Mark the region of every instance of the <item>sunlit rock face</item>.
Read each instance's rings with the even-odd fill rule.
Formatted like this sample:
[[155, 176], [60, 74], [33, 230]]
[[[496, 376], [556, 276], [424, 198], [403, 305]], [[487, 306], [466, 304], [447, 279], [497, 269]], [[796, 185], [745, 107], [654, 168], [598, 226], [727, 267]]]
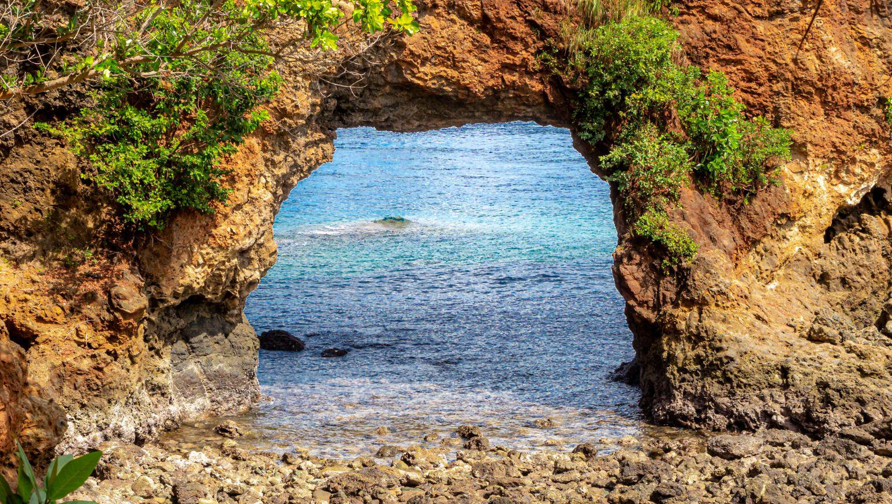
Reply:
[[[538, 57], [559, 34], [567, 12], [559, 0], [461, 0], [454, 2], [427, 1], [419, 13], [423, 31], [410, 39], [384, 38], [362, 56], [337, 64], [283, 68], [287, 89], [271, 108], [273, 118], [229, 161], [231, 197], [214, 215], [178, 214], [164, 230], [123, 243], [108, 217], [114, 210], [105, 197], [80, 180], [78, 161], [57, 141], [25, 128], [0, 146], [0, 310], [0, 453], [18, 435], [33, 452], [95, 444], [109, 438], [141, 441], [188, 418], [243, 409], [259, 397], [256, 377], [257, 341], [241, 312], [245, 300], [277, 258], [272, 225], [276, 212], [296, 183], [332, 157], [335, 128], [362, 125], [402, 131], [438, 128], [466, 123], [527, 120], [571, 126], [572, 96]], [[673, 218], [695, 236], [702, 249], [693, 264], [674, 274], [662, 271], [656, 252], [626, 231], [621, 201], [616, 201], [615, 219], [619, 235], [614, 273], [635, 338], [645, 411], [659, 422], [718, 429], [752, 429], [770, 425], [823, 434], [859, 425], [879, 439], [889, 434], [892, 351], [889, 197], [892, 127], [883, 121], [878, 99], [891, 93], [892, 17], [866, 0], [826, 5], [797, 58], [795, 50], [812, 14], [796, 2], [691, 0], [677, 3], [680, 15], [671, 18], [681, 32], [686, 57], [702, 67], [724, 70], [749, 108], [796, 132], [794, 159], [782, 171], [782, 185], [764, 190], [748, 204], [722, 202], [695, 190], [685, 191]], [[43, 118], [62, 117], [84, 97], [75, 89], [67, 95], [51, 94], [29, 103], [4, 121], [15, 125], [36, 109]], [[85, 248], [114, 250], [99, 260], [60, 267], [61, 257], [83, 260]], [[577, 143], [597, 171], [595, 149]]]

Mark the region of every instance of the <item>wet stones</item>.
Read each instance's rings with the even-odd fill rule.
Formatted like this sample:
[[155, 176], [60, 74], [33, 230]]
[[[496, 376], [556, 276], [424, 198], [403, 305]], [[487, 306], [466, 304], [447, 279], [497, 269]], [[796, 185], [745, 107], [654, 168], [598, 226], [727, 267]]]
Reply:
[[[337, 504], [397, 504], [410, 502], [435, 504], [504, 502], [537, 504], [626, 503], [707, 504], [776, 503], [815, 504], [892, 502], [892, 460], [876, 455], [868, 446], [841, 436], [815, 441], [799, 434], [768, 431], [754, 435], [718, 436], [708, 439], [695, 435], [681, 439], [641, 438], [632, 446], [624, 447], [615, 439], [580, 445], [572, 452], [558, 451], [521, 452], [499, 448], [488, 451], [452, 451], [455, 446], [411, 446], [396, 460], [377, 460], [361, 455], [349, 462], [314, 457], [308, 454], [292, 457], [248, 450], [235, 440], [226, 439], [220, 448], [205, 446], [197, 451], [172, 444], [159, 447], [108, 446], [107, 456], [111, 462], [98, 479], [93, 478], [74, 498], [105, 504], [159, 504], [163, 502], [205, 504]], [[885, 427], [870, 425], [845, 434], [866, 442], [865, 434], [886, 435]], [[471, 440], [483, 438], [478, 428], [461, 429]], [[384, 447], [390, 456], [400, 450], [394, 447]]]
[[227, 420], [218, 425], [214, 428], [214, 432], [219, 435], [226, 438], [231, 439], [236, 439], [242, 437], [244, 434], [236, 423], [230, 420]]
[[483, 451], [488, 451], [490, 448], [490, 442], [483, 436], [480, 427], [468, 425], [462, 425], [455, 431], [461, 438], [466, 440], [463, 444], [463, 448], [468, 450]]
[[572, 453], [577, 454], [581, 454], [584, 458], [589, 459], [597, 456], [598, 452], [597, 448], [593, 445], [589, 443], [582, 443], [573, 449]]
[[286, 331], [280, 330], [272, 330], [261, 333], [259, 337], [260, 347], [263, 350], [297, 352], [305, 349], [305, 343], [301, 340]]
[[345, 349], [333, 348], [329, 348], [322, 351], [320, 355], [324, 358], [337, 358], [347, 356], [350, 350]]

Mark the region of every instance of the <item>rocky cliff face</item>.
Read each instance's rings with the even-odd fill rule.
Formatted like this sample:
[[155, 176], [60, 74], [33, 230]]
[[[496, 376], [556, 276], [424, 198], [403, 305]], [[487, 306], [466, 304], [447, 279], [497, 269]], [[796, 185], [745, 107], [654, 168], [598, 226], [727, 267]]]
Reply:
[[[560, 0], [427, 0], [420, 13], [423, 32], [409, 39], [384, 39], [361, 56], [325, 62], [329, 76], [320, 81], [318, 68], [286, 68], [287, 92], [271, 107], [274, 119], [231, 160], [230, 201], [213, 215], [180, 214], [161, 232], [124, 240], [109, 217], [112, 205], [78, 177], [78, 162], [59, 142], [22, 127], [0, 147], [0, 377], [0, 452], [7, 453], [12, 437], [20, 437], [33, 452], [90, 444], [112, 437], [138, 442], [189, 417], [244, 408], [257, 398], [256, 337], [241, 313], [245, 299], [276, 260], [271, 226], [276, 212], [296, 183], [332, 157], [335, 128], [362, 125], [395, 130], [417, 130], [484, 121], [532, 120], [569, 127], [572, 109], [567, 89], [536, 59], [568, 13]], [[684, 0], [675, 19], [689, 59], [700, 66], [725, 70], [749, 107], [796, 131], [796, 158], [783, 169], [783, 185], [764, 192], [749, 204], [732, 206], [695, 191], [686, 191], [674, 218], [694, 234], [702, 249], [694, 264], [677, 274], [664, 274], [649, 246], [629, 236], [618, 204], [615, 279], [625, 299], [642, 371], [643, 406], [657, 421], [717, 429], [755, 429], [769, 424], [819, 434], [862, 425], [882, 439], [892, 415], [889, 387], [892, 368], [892, 282], [889, 202], [892, 165], [892, 125], [884, 124], [877, 100], [892, 93], [892, 12], [868, 0], [826, 5], [797, 59], [796, 47], [812, 12], [799, 2]], [[72, 112], [81, 98], [76, 90], [24, 104], [8, 124], [17, 124], [30, 113], [46, 120]], [[589, 146], [578, 145], [598, 170]]]

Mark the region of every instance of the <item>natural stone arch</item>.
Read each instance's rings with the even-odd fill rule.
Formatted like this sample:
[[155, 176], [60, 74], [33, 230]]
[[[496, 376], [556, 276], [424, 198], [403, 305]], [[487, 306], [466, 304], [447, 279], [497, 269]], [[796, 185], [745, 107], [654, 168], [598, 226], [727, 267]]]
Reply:
[[[7, 147], [0, 162], [0, 203], [14, 191], [28, 196], [27, 205], [0, 218], [4, 255], [26, 265], [11, 287], [12, 297], [0, 301], [0, 318], [19, 335], [0, 334], [1, 346], [29, 347], [4, 350], [2, 389], [11, 398], [0, 420], [0, 444], [21, 433], [33, 450], [44, 450], [63, 439], [63, 449], [113, 438], [141, 441], [187, 417], [247, 407], [256, 396], [256, 340], [241, 312], [245, 299], [276, 260], [271, 226], [276, 212], [296, 183], [332, 157], [334, 131], [340, 127], [363, 125], [400, 131], [437, 128], [473, 122], [524, 120], [571, 126], [571, 93], [536, 57], [558, 35], [566, 12], [562, 0], [429, 0], [419, 11], [424, 31], [409, 40], [389, 40], [348, 68], [369, 73], [363, 83], [350, 89], [347, 78], [320, 80], [301, 66], [283, 68], [288, 90], [271, 108], [274, 118], [231, 159], [231, 201], [211, 217], [182, 212], [164, 230], [137, 241], [133, 256], [122, 259], [99, 297], [84, 310], [34, 316], [50, 299], [31, 292], [28, 261], [39, 261], [49, 232], [40, 222], [40, 205], [66, 211], [63, 223], [78, 236], [92, 236], [105, 209], [96, 195], [70, 175], [76, 163], [59, 142], [37, 135]], [[797, 155], [784, 172], [785, 185], [765, 191], [748, 206], [731, 207], [695, 190], [685, 190], [673, 217], [695, 235], [702, 248], [699, 257], [683, 275], [666, 275], [650, 247], [627, 233], [620, 201], [614, 215], [620, 238], [613, 268], [642, 366], [642, 406], [658, 422], [719, 429], [782, 426], [821, 435], [855, 425], [881, 426], [892, 417], [889, 387], [892, 355], [881, 331], [888, 320], [882, 305], [892, 292], [888, 218], [873, 200], [838, 214], [889, 177], [892, 143], [872, 103], [891, 66], [892, 35], [888, 21], [862, 5], [826, 6], [826, 20], [795, 63], [789, 38], [803, 22], [797, 5], [767, 7], [757, 0], [686, 0], [674, 20], [688, 55], [699, 66], [726, 70], [744, 102], [796, 131]], [[598, 152], [578, 141], [577, 146], [591, 162]], [[828, 244], [823, 239], [830, 226], [837, 230]], [[868, 36], [849, 38], [851, 30]]]

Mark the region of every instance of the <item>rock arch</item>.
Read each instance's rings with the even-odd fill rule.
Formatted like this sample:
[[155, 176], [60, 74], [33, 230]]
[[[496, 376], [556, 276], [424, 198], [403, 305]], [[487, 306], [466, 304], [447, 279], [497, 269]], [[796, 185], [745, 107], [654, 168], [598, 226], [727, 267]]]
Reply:
[[[132, 255], [116, 257], [90, 299], [67, 299], [41, 289], [49, 280], [38, 273], [63, 228], [79, 244], [107, 232], [100, 223], [108, 207], [76, 178], [76, 162], [55, 139], [26, 135], [4, 146], [0, 160], [0, 251], [15, 264], [0, 270], [6, 293], [0, 300], [0, 319], [27, 335], [28, 353], [0, 329], [0, 396], [11, 398], [0, 411], [0, 445], [20, 435], [35, 452], [62, 441], [61, 449], [116, 438], [140, 441], [191, 416], [240, 409], [256, 398], [256, 340], [241, 312], [245, 299], [276, 260], [271, 222], [294, 185], [331, 157], [336, 128], [361, 125], [401, 131], [437, 128], [467, 123], [524, 120], [571, 126], [571, 94], [537, 58], [550, 39], [559, 36], [566, 11], [562, 0], [426, 0], [420, 13], [424, 31], [410, 39], [382, 39], [376, 48], [345, 63], [349, 72], [321, 79], [297, 64], [283, 69], [288, 91], [271, 107], [274, 119], [231, 160], [231, 199], [213, 217], [182, 213], [166, 229], [135, 242]], [[892, 279], [888, 188], [873, 205], [857, 205], [863, 195], [887, 185], [892, 166], [892, 128], [884, 126], [875, 102], [892, 69], [892, 20], [871, 10], [865, 0], [830, 6], [797, 61], [792, 58], [793, 39], [807, 21], [797, 4], [769, 6], [757, 0], [684, 0], [674, 20], [692, 62], [726, 71], [749, 107], [796, 131], [797, 156], [783, 171], [784, 184], [761, 194], [750, 205], [732, 206], [694, 190], [686, 190], [673, 217], [695, 235], [702, 248], [696, 261], [681, 276], [664, 274], [649, 247], [627, 233], [620, 201], [614, 214], [620, 236], [613, 267], [640, 360], [644, 410], [658, 422], [716, 429], [751, 429], [774, 425], [820, 435], [860, 425], [880, 437], [891, 417], [892, 339], [886, 335]], [[577, 141], [579, 149], [592, 161], [597, 151]], [[851, 206], [855, 209], [834, 221], [839, 209]], [[833, 238], [825, 244], [826, 230], [833, 226]], [[66, 98], [51, 94], [45, 103]], [[353, 86], [357, 72], [366, 78]]]

